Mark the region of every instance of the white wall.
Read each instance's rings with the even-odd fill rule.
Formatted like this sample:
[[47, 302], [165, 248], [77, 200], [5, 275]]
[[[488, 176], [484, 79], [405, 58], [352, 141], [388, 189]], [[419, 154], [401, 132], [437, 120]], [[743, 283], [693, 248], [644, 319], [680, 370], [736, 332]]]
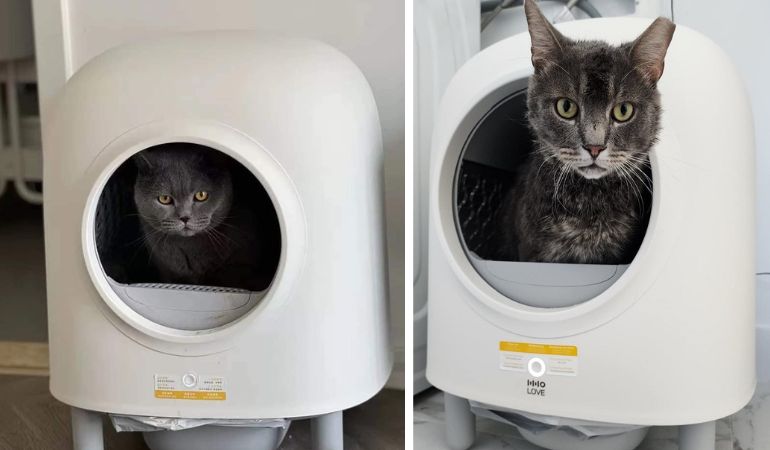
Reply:
[[[37, 54], [43, 122], [50, 101], [67, 78], [95, 56], [114, 46], [127, 42], [176, 32], [209, 29], [258, 29], [288, 35], [316, 38], [335, 46], [353, 59], [362, 70], [373, 89], [379, 111], [383, 132], [385, 161], [387, 233], [389, 259], [392, 337], [397, 360], [389, 387], [403, 387], [404, 353], [404, 6], [402, 1], [380, 0], [309, 0], [281, 1], [227, 0], [133, 0], [129, 2], [94, 0], [34, 0]], [[56, 151], [53, 143], [44, 143], [47, 151]]]

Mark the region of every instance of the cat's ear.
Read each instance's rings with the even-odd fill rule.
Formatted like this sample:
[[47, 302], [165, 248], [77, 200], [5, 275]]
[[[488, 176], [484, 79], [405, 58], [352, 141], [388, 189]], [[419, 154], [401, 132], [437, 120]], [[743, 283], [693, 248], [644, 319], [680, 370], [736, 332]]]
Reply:
[[146, 153], [147, 152], [140, 152], [133, 156], [132, 159], [136, 166], [139, 171], [144, 173], [149, 172], [152, 170], [153, 165]]
[[537, 5], [534, 0], [525, 0], [524, 8], [531, 40], [532, 63], [536, 71], [540, 71], [547, 67], [552, 63], [555, 63], [561, 55], [563, 44], [568, 41], [544, 16]]
[[644, 78], [654, 84], [659, 80], [662, 75], [664, 67], [664, 61], [667, 50], [672, 39], [676, 26], [673, 22], [663, 17], [659, 17], [632, 43], [631, 52], [631, 56], [632, 62], [637, 70], [641, 73]]

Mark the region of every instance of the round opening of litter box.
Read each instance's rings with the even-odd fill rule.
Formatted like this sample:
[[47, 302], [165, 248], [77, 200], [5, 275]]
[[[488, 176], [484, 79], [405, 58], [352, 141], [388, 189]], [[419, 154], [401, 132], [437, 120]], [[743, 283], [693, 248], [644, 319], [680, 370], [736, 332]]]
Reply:
[[99, 195], [93, 218], [93, 238], [101, 271], [113, 292], [133, 311], [156, 324], [176, 330], [197, 331], [215, 329], [235, 321], [256, 307], [271, 289], [278, 270], [282, 246], [281, 227], [275, 206], [264, 186], [247, 167], [221, 151], [199, 144], [176, 142], [152, 146], [136, 153], [120, 164], [109, 177]]
[[[527, 121], [527, 93], [525, 88], [508, 96], [491, 108], [475, 126], [465, 142], [455, 173], [453, 199], [455, 224], [465, 255], [479, 275], [493, 288], [511, 300], [529, 306], [545, 308], [562, 308], [576, 305], [592, 299], [610, 287], [627, 269], [636, 253], [629, 255], [629, 259], [620, 264], [582, 264], [527, 261], [519, 258], [515, 233], [511, 233], [512, 223], [510, 211], [517, 200], [515, 187], [520, 180], [532, 155], [534, 138], [529, 129]], [[652, 190], [652, 175], [646, 167], [642, 186], [638, 187], [641, 197], [639, 204], [642, 225], [635, 235], [638, 241], [633, 244], [637, 249], [646, 231], [649, 220]]]

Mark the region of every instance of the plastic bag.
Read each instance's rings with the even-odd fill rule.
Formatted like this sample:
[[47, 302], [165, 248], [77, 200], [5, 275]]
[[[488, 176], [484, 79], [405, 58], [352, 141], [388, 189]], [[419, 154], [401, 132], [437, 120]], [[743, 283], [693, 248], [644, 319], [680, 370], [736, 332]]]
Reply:
[[471, 401], [471, 406], [474, 414], [514, 426], [520, 429], [536, 435], [544, 432], [548, 432], [558, 428], [583, 439], [601, 436], [615, 435], [646, 428], [647, 426], [607, 423], [543, 415], [498, 407]]
[[177, 418], [142, 416], [109, 414], [113, 425], [118, 432], [127, 431], [149, 432], [150, 431], [176, 431], [210, 425], [237, 427], [263, 427], [288, 429], [292, 421], [285, 419], [199, 419]]

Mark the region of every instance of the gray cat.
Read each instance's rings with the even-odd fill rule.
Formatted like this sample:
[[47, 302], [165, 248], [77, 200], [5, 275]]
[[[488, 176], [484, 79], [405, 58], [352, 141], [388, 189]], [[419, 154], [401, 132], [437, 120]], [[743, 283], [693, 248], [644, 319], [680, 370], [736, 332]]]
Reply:
[[171, 283], [234, 287], [257, 290], [265, 288], [272, 274], [260, 267], [260, 255], [267, 248], [258, 241], [260, 232], [253, 214], [246, 208], [239, 207], [234, 200], [233, 180], [227, 157], [191, 144], [171, 144], [143, 151], [134, 158], [138, 172], [134, 188], [134, 199], [139, 217], [145, 245], [162, 282]]
[[528, 98], [528, 123], [536, 138], [534, 149], [518, 181], [503, 204], [502, 223], [508, 253], [520, 261], [615, 264], [629, 263], [638, 249], [646, 226], [645, 216], [650, 205], [649, 151], [657, 139], [661, 107], [656, 85], [663, 72], [664, 58], [676, 26], [668, 19], [658, 18], [635, 41], [616, 46], [597, 41], [574, 41], [565, 37], [550, 24], [532, 0], [524, 3], [532, 44], [532, 61], [535, 71], [529, 81]]

